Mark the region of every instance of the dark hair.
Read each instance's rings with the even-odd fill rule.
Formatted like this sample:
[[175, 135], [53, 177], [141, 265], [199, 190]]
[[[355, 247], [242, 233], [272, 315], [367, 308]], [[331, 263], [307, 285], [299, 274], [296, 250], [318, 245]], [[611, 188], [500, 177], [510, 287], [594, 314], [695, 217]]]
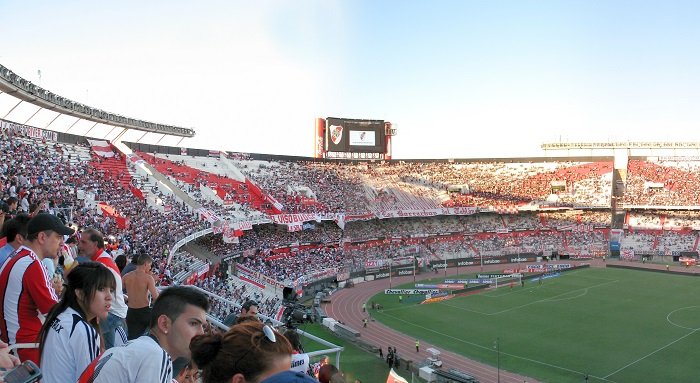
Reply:
[[293, 329], [287, 329], [284, 333], [283, 335], [288, 339], [294, 350], [295, 350], [299, 352], [304, 353], [303, 347], [300, 340], [299, 334]]
[[254, 300], [247, 300], [241, 307], [241, 308], [246, 310], [246, 312], [249, 311], [251, 306], [259, 307], [259, 304]]
[[239, 324], [250, 321], [261, 322], [257, 316], [247, 315], [243, 316], [238, 316], [235, 321], [234, 325]]
[[331, 380], [335, 374], [339, 373], [339, 369], [335, 366], [331, 364], [328, 364], [321, 366], [319, 370], [318, 379], [320, 383], [331, 383]]
[[[43, 347], [47, 336], [53, 323], [61, 313], [70, 307], [82, 315], [87, 321], [87, 314], [83, 308], [88, 308], [97, 291], [106, 287], [110, 287], [116, 291], [116, 281], [111, 271], [105, 266], [96, 262], [86, 262], [77, 265], [66, 277], [67, 286], [60, 301], [52, 307], [48, 314], [39, 334], [40, 352], [40, 356], [43, 352]], [[100, 332], [97, 318], [93, 318], [89, 323]], [[78, 298], [75, 290], [82, 290], [83, 294], [83, 299]]]
[[7, 237], [7, 243], [14, 242], [18, 234], [26, 239], [28, 235], [27, 234], [27, 225], [30, 219], [30, 217], [26, 214], [19, 214], [11, 219], [5, 222], [2, 227], [2, 236]]
[[114, 260], [114, 261], [118, 268], [121, 274], [127, 263], [127, 259], [125, 255], [123, 254], [119, 254]]
[[10, 205], [15, 204], [13, 203], [18, 203], [18, 199], [15, 197], [9, 197], [6, 201], [7, 204]]
[[256, 321], [251, 321], [233, 326], [224, 334], [199, 335], [194, 337], [190, 344], [192, 359], [202, 371], [202, 383], [218, 383], [229, 382], [233, 376], [240, 373], [245, 376], [247, 382], [256, 382], [258, 377], [267, 370], [281, 357], [291, 356], [293, 350], [288, 340], [283, 336], [275, 331], [276, 342], [270, 341], [264, 332], [264, 325]]
[[153, 263], [153, 258], [149, 255], [145, 253], [141, 253], [135, 258], [134, 263], [139, 266], [148, 263], [148, 262]]
[[161, 315], [166, 315], [173, 323], [185, 310], [187, 304], [201, 308], [205, 311], [209, 311], [209, 302], [206, 295], [192, 287], [182, 286], [174, 286], [163, 290], [156, 300], [151, 311], [150, 328], [156, 327], [158, 319]]
[[96, 242], [97, 246], [99, 249], [103, 249], [105, 246], [104, 237], [102, 233], [97, 230], [93, 228], [89, 228], [84, 230], [83, 230], [81, 235], [86, 236], [88, 240], [92, 242]]

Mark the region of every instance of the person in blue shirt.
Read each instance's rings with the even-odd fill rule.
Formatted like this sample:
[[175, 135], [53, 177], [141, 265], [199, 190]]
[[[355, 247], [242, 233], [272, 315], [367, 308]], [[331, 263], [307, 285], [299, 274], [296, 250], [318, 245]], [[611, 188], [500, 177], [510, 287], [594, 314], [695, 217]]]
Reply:
[[27, 225], [30, 219], [29, 215], [23, 214], [18, 214], [18, 215], [4, 223], [2, 227], [2, 233], [0, 237], [6, 237], [7, 244], [0, 249], [0, 267], [9, 258], [11, 254], [23, 244], [24, 240], [27, 236]]

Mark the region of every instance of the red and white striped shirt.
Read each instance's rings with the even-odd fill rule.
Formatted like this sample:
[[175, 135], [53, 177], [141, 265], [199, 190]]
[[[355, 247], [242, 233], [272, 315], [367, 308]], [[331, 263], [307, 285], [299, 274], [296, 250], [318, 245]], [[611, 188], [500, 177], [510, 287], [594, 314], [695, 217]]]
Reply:
[[53, 288], [50, 280], [37, 254], [27, 247], [22, 246], [16, 251], [14, 256], [6, 261], [0, 271], [0, 327], [1, 339], [10, 345], [18, 343], [36, 343], [42, 324], [40, 316], [45, 316], [52, 307], [58, 302], [58, 298]]

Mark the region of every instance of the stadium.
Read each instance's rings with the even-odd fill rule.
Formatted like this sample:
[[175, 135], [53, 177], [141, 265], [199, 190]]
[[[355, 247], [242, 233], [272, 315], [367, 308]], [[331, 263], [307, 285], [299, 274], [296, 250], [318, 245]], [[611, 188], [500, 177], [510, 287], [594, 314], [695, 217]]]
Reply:
[[[195, 130], [118, 115], [59, 96], [17, 75], [10, 68], [0, 67], [2, 150], [2, 184], [7, 214], [50, 212], [77, 229], [92, 227], [104, 232], [112, 258], [147, 252], [151, 257], [157, 286], [193, 285], [210, 296], [209, 322], [226, 330], [227, 318], [238, 313], [245, 301], [256, 300], [261, 317], [278, 323], [303, 322], [296, 313], [305, 309], [309, 319], [333, 329], [336, 335], [373, 353], [388, 346], [397, 348], [400, 374], [430, 381], [531, 382], [599, 381], [622, 382], [649, 380], [692, 381], [692, 362], [698, 355], [691, 344], [698, 327], [694, 292], [700, 225], [697, 143], [678, 142], [543, 143], [547, 157], [432, 160], [391, 160], [391, 140], [399, 134], [389, 121], [318, 117], [313, 124], [315, 156], [297, 157], [157, 145], [121, 140], [125, 132], [153, 133], [169, 137], [192, 137]], [[84, 135], [50, 129], [57, 119], [70, 126], [93, 126]], [[27, 119], [12, 113], [20, 103], [34, 108]], [[52, 116], [40, 127], [31, 124], [39, 113]], [[89, 135], [98, 126], [109, 133], [99, 138]], [[296, 296], [305, 306], [290, 305], [290, 296]], [[346, 376], [362, 377], [362, 371], [347, 372]], [[310, 353], [312, 362], [326, 351]]]
[[694, 382], [700, 300], [696, 294], [700, 221], [699, 53], [698, 2], [444, 1], [214, 1], [26, 2], [9, 0], [0, 5], [0, 269], [0, 383], [81, 383], [482, 382]]

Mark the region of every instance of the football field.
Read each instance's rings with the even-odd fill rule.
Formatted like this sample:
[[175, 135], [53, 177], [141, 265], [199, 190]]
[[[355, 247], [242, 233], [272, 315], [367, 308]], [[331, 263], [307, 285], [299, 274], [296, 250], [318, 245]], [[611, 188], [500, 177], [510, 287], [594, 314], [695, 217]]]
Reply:
[[436, 303], [424, 304], [407, 303], [408, 297], [400, 304], [397, 296], [379, 294], [371, 299], [383, 305], [383, 310], [372, 312], [377, 320], [401, 332], [476, 360], [546, 382], [585, 382], [588, 375], [588, 382], [696, 382], [700, 380], [696, 364], [700, 356], [700, 278], [655, 272], [608, 268], [585, 268], [562, 273], [539, 284], [537, 280], [493, 289]]

